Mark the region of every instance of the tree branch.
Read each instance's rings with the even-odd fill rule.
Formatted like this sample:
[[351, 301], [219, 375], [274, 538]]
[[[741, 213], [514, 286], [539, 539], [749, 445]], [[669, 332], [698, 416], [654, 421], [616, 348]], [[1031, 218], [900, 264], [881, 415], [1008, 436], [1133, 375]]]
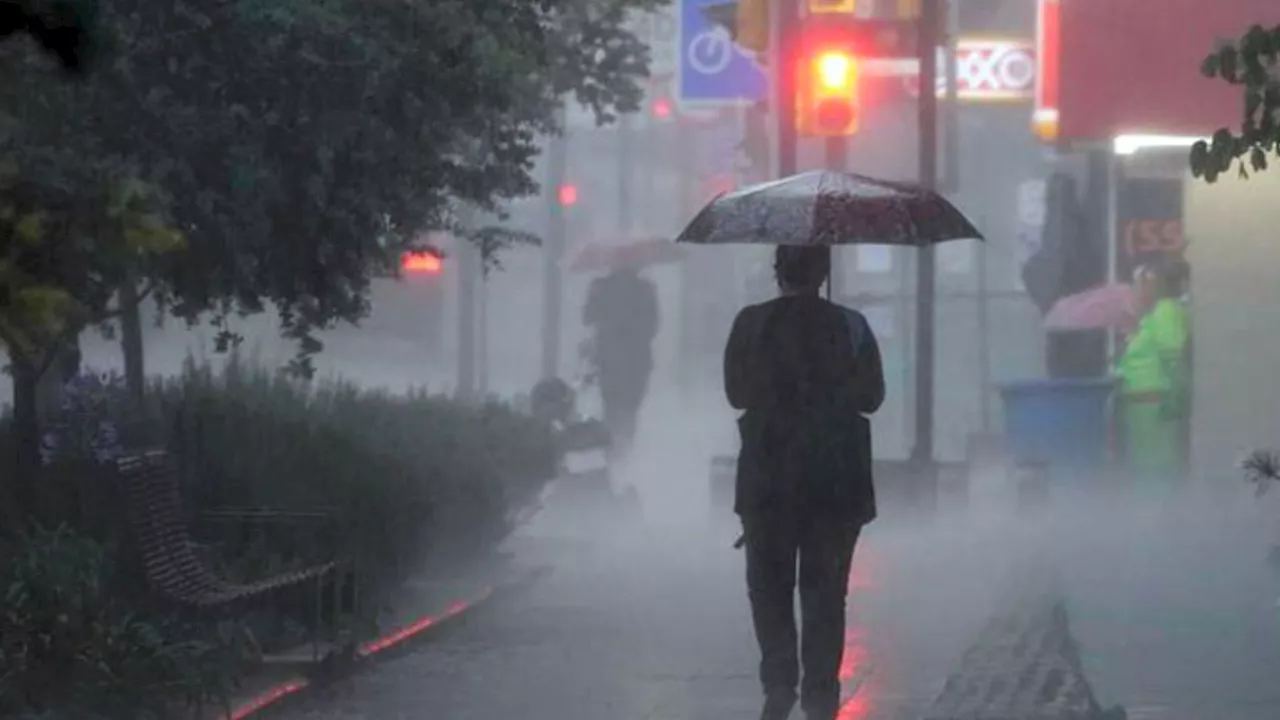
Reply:
[[[93, 325], [117, 318], [127, 310], [123, 307], [116, 307], [115, 309], [107, 308], [90, 322], [85, 325]], [[137, 299], [139, 303], [145, 300], [153, 291], [156, 287], [157, 283], [152, 279], [148, 279], [139, 293]]]

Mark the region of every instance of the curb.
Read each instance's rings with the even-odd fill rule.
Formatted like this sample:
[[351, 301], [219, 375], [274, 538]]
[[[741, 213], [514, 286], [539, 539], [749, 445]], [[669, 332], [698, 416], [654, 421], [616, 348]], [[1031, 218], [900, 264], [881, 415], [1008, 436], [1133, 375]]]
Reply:
[[[438, 614], [424, 616], [381, 637], [361, 643], [355, 650], [355, 657], [343, 670], [343, 675], [350, 675], [366, 668], [390, 650], [401, 649], [411, 641], [423, 639], [432, 632], [452, 626], [473, 612], [516, 591], [528, 587], [552, 572], [550, 565], [540, 565], [519, 573], [513, 578], [499, 584], [484, 588], [471, 599], [456, 602]], [[286, 680], [242, 703], [218, 720], [246, 720], [259, 717], [268, 711], [279, 709], [284, 701], [297, 699], [303, 691], [324, 685], [306, 675]]]

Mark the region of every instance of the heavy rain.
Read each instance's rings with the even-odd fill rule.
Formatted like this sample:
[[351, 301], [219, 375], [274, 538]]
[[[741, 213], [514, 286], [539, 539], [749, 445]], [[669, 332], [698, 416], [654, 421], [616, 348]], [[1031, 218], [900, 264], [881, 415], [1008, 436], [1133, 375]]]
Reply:
[[36, 720], [500, 720], [1276, 720], [1280, 703], [1280, 491], [1280, 401], [1273, 380], [1280, 330], [1278, 155], [1280, 10], [1265, 0], [970, 0], [5, 0], [0, 13], [0, 717]]

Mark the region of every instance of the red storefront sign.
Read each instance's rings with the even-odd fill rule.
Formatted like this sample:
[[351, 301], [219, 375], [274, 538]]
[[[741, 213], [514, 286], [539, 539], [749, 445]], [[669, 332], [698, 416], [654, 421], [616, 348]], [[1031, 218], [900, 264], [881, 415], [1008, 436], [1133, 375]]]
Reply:
[[[1107, 142], [1120, 135], [1207, 135], [1219, 127], [1238, 125], [1242, 102], [1239, 89], [1200, 75], [1201, 60], [1221, 42], [1236, 40], [1253, 24], [1271, 26], [1280, 21], [1275, 0], [1040, 0], [1039, 52], [1043, 56], [1036, 114], [1037, 127], [1049, 139]], [[1050, 120], [1057, 114], [1056, 134]]]

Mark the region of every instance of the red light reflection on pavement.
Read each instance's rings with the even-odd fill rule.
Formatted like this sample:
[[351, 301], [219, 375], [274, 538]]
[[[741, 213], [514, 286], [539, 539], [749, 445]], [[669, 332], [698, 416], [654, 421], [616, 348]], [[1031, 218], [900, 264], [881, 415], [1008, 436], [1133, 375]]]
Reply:
[[869, 716], [870, 704], [867, 694], [867, 681], [872, 671], [869, 655], [861, 640], [861, 632], [854, 627], [847, 632], [839, 675], [845, 698], [836, 720], [861, 720]]
[[[470, 601], [461, 601], [453, 603], [439, 615], [426, 616], [385, 636], [366, 643], [358, 648], [357, 653], [359, 657], [368, 657], [413, 637], [445, 620], [463, 613], [492, 594], [494, 588], [490, 587], [482, 590], [477, 597]], [[244, 720], [280, 700], [304, 689], [311, 684], [307, 679], [298, 679], [283, 683], [255, 697], [227, 715], [228, 720]]]
[[426, 616], [411, 624], [397, 630], [381, 638], [364, 644], [358, 651], [360, 656], [367, 656], [375, 654], [415, 636], [434, 626], [443, 620], [457, 615], [468, 610], [474, 603], [486, 598], [493, 590], [487, 588], [477, 599], [471, 602], [456, 602], [449, 606], [442, 614], [435, 616]]
[[844, 702], [837, 715], [837, 720], [864, 720], [871, 716], [871, 704], [866, 692], [861, 691]]
[[[839, 677], [845, 699], [837, 715], [837, 720], [865, 720], [871, 716], [872, 706], [868, 685], [873, 669], [870, 655], [864, 643], [862, 630], [857, 627], [856, 620], [851, 617], [846, 635]], [[851, 605], [857, 604], [857, 595], [875, 588], [873, 577], [876, 569], [875, 556], [864, 548], [858, 548], [854, 555], [848, 583]]]
[[242, 720], [286, 697], [302, 690], [308, 686], [309, 682], [305, 680], [295, 680], [280, 685], [254, 698], [228, 715], [229, 720]]

